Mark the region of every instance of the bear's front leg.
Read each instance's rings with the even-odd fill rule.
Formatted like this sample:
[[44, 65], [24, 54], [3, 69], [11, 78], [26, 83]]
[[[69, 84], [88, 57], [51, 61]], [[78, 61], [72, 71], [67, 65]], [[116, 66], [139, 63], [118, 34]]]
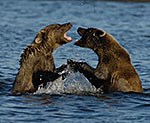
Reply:
[[90, 83], [96, 87], [98, 90], [98, 88], [102, 88], [105, 82], [106, 81], [102, 78], [101, 77], [103, 76], [99, 76], [100, 74], [101, 73], [97, 73], [96, 70], [89, 65], [85, 62], [79, 62], [77, 63], [78, 65], [79, 72], [83, 73], [84, 76], [88, 79]]
[[45, 86], [48, 82], [52, 82], [60, 77], [60, 76], [62, 76], [57, 73], [49, 71], [38, 71], [32, 74], [34, 75], [32, 76], [33, 80], [32, 81], [35, 88], [39, 88], [37, 87], [42, 84]]
[[79, 71], [79, 72], [83, 73], [87, 72], [86, 73], [90, 74], [94, 74], [95, 70], [95, 69], [90, 66], [90, 65], [85, 62], [76, 62], [77, 67]]
[[83, 73], [84, 76], [88, 79], [90, 83], [96, 87], [97, 89], [101, 87], [103, 86], [101, 85], [103, 85], [105, 81], [99, 78], [95, 75], [96, 70], [89, 65], [85, 62], [77, 62], [72, 60], [68, 60], [68, 62], [67, 63], [73, 67], [75, 68], [73, 69], [75, 69], [81, 73]]
[[94, 76], [95, 69], [93, 68], [85, 62], [77, 62], [70, 59], [70, 60], [67, 61], [67, 65], [68, 63], [75, 71], [79, 71], [79, 72], [84, 74], [85, 73], [93, 74]]
[[68, 67], [66, 66], [68, 65], [64, 64], [54, 70], [54, 72], [58, 73], [62, 73], [62, 71], [63, 71]]

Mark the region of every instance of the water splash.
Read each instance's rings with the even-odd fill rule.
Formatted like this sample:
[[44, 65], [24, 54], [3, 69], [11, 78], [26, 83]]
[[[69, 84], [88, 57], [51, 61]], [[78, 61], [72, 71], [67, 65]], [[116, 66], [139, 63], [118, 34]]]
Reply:
[[48, 82], [45, 87], [42, 83], [38, 88], [38, 90], [34, 93], [37, 94], [43, 94], [41, 93], [50, 94], [65, 94], [63, 93], [71, 94], [90, 95], [96, 93], [102, 94], [102, 90], [100, 89], [96, 89], [86, 78], [82, 73], [74, 71], [70, 65], [67, 65], [67, 68], [63, 71], [62, 72], [62, 73], [66, 73], [67, 74], [64, 80], [62, 77], [62, 76], [57, 79], [56, 80], [52, 82]]

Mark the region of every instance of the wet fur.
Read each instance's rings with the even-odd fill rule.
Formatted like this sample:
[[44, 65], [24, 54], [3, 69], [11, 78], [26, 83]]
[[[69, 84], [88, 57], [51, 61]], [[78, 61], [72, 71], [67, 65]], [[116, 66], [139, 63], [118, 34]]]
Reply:
[[92, 68], [91, 66], [84, 62], [76, 62], [76, 65], [79, 71], [84, 74], [91, 83], [97, 88], [101, 88], [105, 92], [117, 91], [128, 92], [132, 91], [133, 92], [143, 92], [141, 81], [131, 62], [129, 55], [117, 42], [110, 34], [105, 32], [105, 31], [94, 28], [84, 29], [85, 28], [80, 28], [79, 27], [78, 32], [81, 37], [81, 38], [74, 44], [78, 46], [92, 49], [98, 56], [99, 60], [98, 59], [98, 64], [96, 68]]
[[[64, 33], [70, 29], [72, 25], [69, 23], [61, 25], [59, 24], [50, 25], [41, 30], [36, 36], [33, 42], [26, 48], [21, 56], [20, 63], [20, 67], [17, 75], [12, 88], [12, 93], [14, 94], [18, 94], [34, 92], [37, 90], [39, 84], [46, 82], [48, 80], [53, 80], [55, 79], [60, 75], [53, 70], [55, 70], [54, 59], [52, 54], [55, 49], [60, 46], [66, 43], [68, 43], [66, 39], [64, 39]], [[41, 75], [39, 74], [42, 74], [48, 77], [48, 79], [38, 77]]]

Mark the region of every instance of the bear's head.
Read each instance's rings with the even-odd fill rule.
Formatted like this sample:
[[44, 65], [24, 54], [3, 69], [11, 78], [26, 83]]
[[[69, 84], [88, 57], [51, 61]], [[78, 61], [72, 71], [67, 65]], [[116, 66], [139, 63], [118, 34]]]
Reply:
[[95, 51], [98, 56], [100, 57], [104, 56], [104, 55], [109, 57], [110, 60], [110, 57], [114, 57], [118, 59], [122, 59], [128, 62], [130, 62], [130, 58], [128, 53], [121, 47], [117, 41], [112, 35], [108, 33], [103, 30], [98, 29], [94, 28], [89, 28], [87, 29], [79, 27], [77, 31], [81, 37], [81, 39], [77, 40], [75, 43], [75, 45], [86, 48], [89, 48]]
[[78, 33], [81, 37], [81, 39], [79, 39], [79, 40], [75, 42], [75, 45], [86, 48], [90, 48], [94, 50], [97, 50], [95, 49], [102, 47], [100, 46], [104, 46], [102, 45], [107, 42], [107, 33], [105, 31], [94, 28], [89, 28], [87, 29], [79, 27], [77, 31]]
[[51, 46], [55, 49], [59, 46], [67, 43], [73, 40], [72, 39], [72, 38], [67, 36], [66, 33], [72, 26], [72, 24], [70, 23], [66, 23], [64, 24], [53, 24], [48, 26], [41, 30], [40, 31], [36, 36], [33, 42], [33, 44], [42, 45], [40, 44], [45, 44]]

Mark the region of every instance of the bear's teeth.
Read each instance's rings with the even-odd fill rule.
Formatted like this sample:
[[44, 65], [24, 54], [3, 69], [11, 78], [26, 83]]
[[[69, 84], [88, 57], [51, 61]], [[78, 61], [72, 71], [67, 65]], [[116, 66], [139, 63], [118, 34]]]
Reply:
[[72, 41], [72, 38], [66, 35], [66, 32], [64, 35], [64, 39], [65, 37], [68, 41]]

